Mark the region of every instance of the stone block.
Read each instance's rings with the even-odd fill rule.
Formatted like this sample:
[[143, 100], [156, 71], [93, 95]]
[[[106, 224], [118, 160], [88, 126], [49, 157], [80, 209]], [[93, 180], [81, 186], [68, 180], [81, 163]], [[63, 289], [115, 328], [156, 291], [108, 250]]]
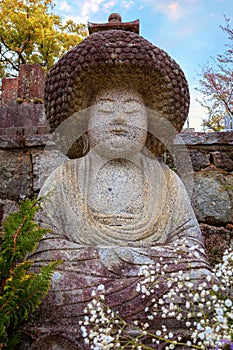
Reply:
[[213, 161], [214, 165], [218, 168], [221, 168], [227, 171], [233, 171], [233, 149], [231, 152], [229, 149], [229, 152], [224, 151], [220, 151], [212, 152]]
[[14, 127], [14, 118], [12, 114], [10, 109], [7, 107], [0, 107], [0, 129], [4, 134], [5, 130], [5, 129], [9, 129], [13, 127]]
[[11, 102], [17, 99], [18, 82], [18, 78], [3, 78], [2, 81], [2, 91], [1, 102], [1, 106], [6, 106]]
[[32, 157], [33, 173], [33, 191], [38, 193], [40, 189], [44, 183], [47, 178], [52, 172], [54, 170], [68, 159], [67, 157], [57, 150], [46, 150], [42, 151], [34, 150], [31, 153]]
[[209, 153], [206, 152], [202, 152], [197, 150], [190, 150], [190, 156], [193, 168], [194, 171], [198, 171], [207, 167], [210, 165], [210, 157]]
[[27, 134], [29, 133], [26, 131], [31, 129], [33, 134], [33, 128], [43, 127], [48, 133], [48, 125], [45, 114], [44, 106], [41, 104], [36, 104], [32, 103], [26, 104], [22, 104], [14, 103], [7, 107], [2, 107], [0, 110], [1, 119], [0, 117], [0, 130], [2, 134], [6, 134], [10, 132], [12, 134], [17, 134], [16, 131], [14, 133], [14, 128], [19, 128], [24, 129]]
[[3, 223], [9, 214], [13, 212], [18, 211], [19, 207], [19, 204], [17, 202], [10, 200], [4, 200], [0, 199], [0, 223]]
[[54, 142], [52, 140], [52, 136], [51, 134], [47, 134], [43, 127], [38, 127], [37, 131], [39, 131], [35, 134], [25, 134], [22, 136], [21, 129], [14, 128], [10, 129], [0, 129], [0, 148], [5, 150], [12, 149], [18, 149], [28, 147], [33, 148], [44, 147], [45, 145], [50, 146], [54, 146]]
[[194, 208], [195, 213], [199, 222], [204, 222], [213, 225], [225, 224], [233, 222], [233, 173], [227, 173], [223, 171], [210, 171], [206, 172], [198, 172], [194, 174], [194, 189], [192, 199], [192, 204]]
[[25, 64], [20, 66], [19, 76], [18, 81], [18, 98], [25, 99], [35, 99], [35, 98], [43, 100], [44, 96], [45, 74], [45, 73], [42, 69], [41, 65], [37, 64]]
[[16, 200], [23, 197], [32, 195], [32, 173], [30, 156], [29, 152], [5, 150], [6, 151], [0, 150], [0, 181], [1, 185], [0, 190], [0, 197], [3, 199], [9, 199]]
[[233, 230], [226, 229], [225, 227], [220, 227], [210, 226], [206, 224], [201, 224], [200, 227], [204, 238], [206, 251], [210, 262], [213, 266], [218, 263], [222, 262], [222, 257], [225, 250], [228, 249], [231, 244], [231, 240], [233, 239]]
[[14, 120], [14, 126], [17, 127], [24, 127], [25, 129], [29, 127], [40, 126], [48, 125], [47, 124], [44, 110], [44, 106], [40, 104], [36, 104], [30, 103], [32, 104], [24, 105], [25, 104], [20, 105], [16, 105], [11, 107], [11, 115], [13, 116]]
[[191, 146], [206, 146], [206, 145], [210, 146], [223, 145], [233, 145], [233, 131], [228, 131], [226, 132], [182, 132], [175, 138], [174, 142], [175, 144], [179, 144], [179, 137], [181, 136], [182, 139], [185, 144]]

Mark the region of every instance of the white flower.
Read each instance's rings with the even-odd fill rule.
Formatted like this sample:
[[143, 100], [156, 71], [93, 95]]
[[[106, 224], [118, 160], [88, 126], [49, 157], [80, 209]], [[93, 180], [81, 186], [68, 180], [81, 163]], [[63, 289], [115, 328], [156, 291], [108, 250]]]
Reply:
[[208, 325], [205, 329], [206, 333], [209, 334], [213, 333], [213, 331], [211, 327], [209, 326]]
[[219, 307], [215, 309], [216, 314], [219, 315], [223, 315], [224, 312], [222, 308]]
[[104, 341], [107, 343], [111, 343], [114, 339], [114, 338], [108, 335], [108, 336], [105, 337]]
[[159, 330], [157, 330], [156, 333], [157, 336], [160, 336], [161, 335], [161, 331]]
[[203, 332], [202, 332], [200, 334], [199, 332], [199, 337], [202, 341], [205, 337], [205, 333]]
[[232, 302], [228, 297], [225, 301], [225, 304], [227, 307], [231, 307], [232, 306]]
[[222, 315], [218, 315], [217, 318], [218, 322], [223, 323], [224, 323], [225, 319]]
[[99, 284], [101, 285], [97, 285], [99, 286], [97, 287], [99, 291], [101, 291], [105, 290], [105, 286], [103, 284]]
[[211, 275], [207, 275], [206, 278], [206, 279], [209, 283], [211, 280]]
[[146, 293], [147, 291], [146, 287], [144, 285], [141, 287], [141, 291], [142, 293]]
[[[212, 290], [216, 292], [217, 292], [219, 288], [218, 287], [215, 283], [212, 287]], [[217, 274], [216, 273], [216, 275], [217, 275]]]
[[203, 328], [199, 322], [196, 327], [198, 331], [199, 330], [203, 330]]

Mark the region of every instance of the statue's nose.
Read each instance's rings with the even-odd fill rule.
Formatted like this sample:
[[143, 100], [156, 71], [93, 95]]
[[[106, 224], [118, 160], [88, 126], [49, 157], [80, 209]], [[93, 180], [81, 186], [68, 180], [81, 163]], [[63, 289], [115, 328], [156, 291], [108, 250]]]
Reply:
[[113, 123], [120, 124], [124, 124], [126, 121], [126, 119], [123, 112], [119, 109], [118, 109], [114, 112], [113, 119]]

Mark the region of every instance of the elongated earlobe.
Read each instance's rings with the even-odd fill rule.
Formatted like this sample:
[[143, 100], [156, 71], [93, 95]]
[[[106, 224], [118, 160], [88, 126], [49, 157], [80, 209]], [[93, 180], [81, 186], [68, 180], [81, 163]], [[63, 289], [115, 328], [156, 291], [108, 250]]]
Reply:
[[85, 132], [82, 136], [83, 148], [83, 154], [86, 154], [89, 148], [89, 138], [87, 134]]

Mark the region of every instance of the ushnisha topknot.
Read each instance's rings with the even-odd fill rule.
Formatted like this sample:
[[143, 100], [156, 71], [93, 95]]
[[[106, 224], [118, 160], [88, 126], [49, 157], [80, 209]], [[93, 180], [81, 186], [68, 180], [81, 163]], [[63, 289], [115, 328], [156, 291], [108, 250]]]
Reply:
[[[176, 131], [180, 132], [188, 115], [190, 99], [188, 85], [183, 72], [178, 64], [165, 52], [137, 34], [137, 21], [122, 24], [115, 14], [109, 16], [110, 23], [97, 25], [91, 23], [89, 31], [93, 33], [86, 38], [79, 44], [65, 54], [53, 67], [49, 73], [45, 89], [45, 102], [46, 114], [52, 131], [56, 130], [63, 122], [76, 113], [90, 107], [94, 98], [100, 91], [121, 86], [133, 89], [142, 95], [146, 106], [151, 110], [156, 112], [156, 116], [167, 121]], [[148, 135], [147, 145], [152, 152], [156, 156], [162, 152], [163, 148], [154, 135]], [[66, 153], [72, 158], [84, 156], [82, 140], [78, 140]], [[80, 120], [82, 124], [88, 120]], [[84, 119], [88, 117], [83, 112]]]

